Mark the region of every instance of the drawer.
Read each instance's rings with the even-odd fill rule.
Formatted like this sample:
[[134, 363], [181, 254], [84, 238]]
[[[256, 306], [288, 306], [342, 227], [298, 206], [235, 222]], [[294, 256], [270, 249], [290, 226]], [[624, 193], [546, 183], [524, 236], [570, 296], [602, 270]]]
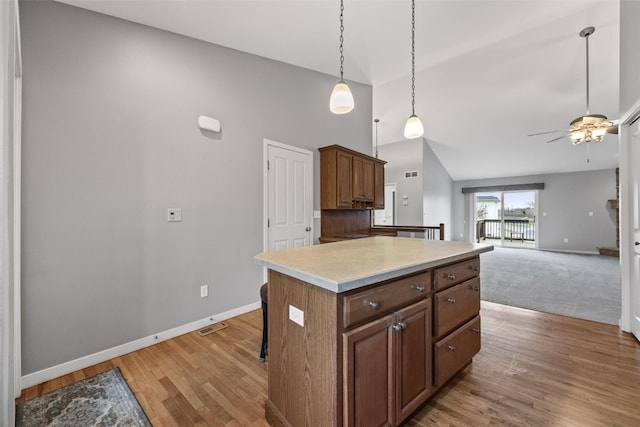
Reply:
[[343, 321], [344, 328], [347, 328], [358, 323], [375, 318], [392, 310], [405, 306], [409, 303], [428, 297], [432, 290], [431, 271], [428, 271], [391, 282], [387, 284], [379, 286], [345, 296], [343, 302], [343, 308], [344, 312]]
[[478, 276], [469, 280], [442, 291], [436, 293], [434, 300], [435, 301], [434, 308], [435, 319], [434, 326], [434, 336], [438, 337], [449, 332], [461, 324], [474, 317], [479, 313], [480, 307], [480, 280]]
[[436, 343], [434, 352], [435, 370], [435, 385], [439, 386], [443, 384], [463, 367], [471, 361], [474, 355], [478, 353], [481, 347], [480, 322], [480, 317], [477, 316], [454, 332]]
[[480, 260], [478, 256], [467, 260], [436, 269], [434, 272], [434, 289], [437, 291], [462, 282], [479, 275], [480, 271]]

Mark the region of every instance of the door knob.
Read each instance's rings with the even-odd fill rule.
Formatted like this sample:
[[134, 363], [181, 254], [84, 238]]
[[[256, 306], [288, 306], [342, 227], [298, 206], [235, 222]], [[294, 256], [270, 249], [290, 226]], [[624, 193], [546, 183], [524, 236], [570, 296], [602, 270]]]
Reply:
[[640, 242], [637, 241], [634, 243], [635, 245], [636, 246], [640, 245]]
[[311, 227], [306, 227], [305, 230], [306, 231], [308, 232], [312, 230]]

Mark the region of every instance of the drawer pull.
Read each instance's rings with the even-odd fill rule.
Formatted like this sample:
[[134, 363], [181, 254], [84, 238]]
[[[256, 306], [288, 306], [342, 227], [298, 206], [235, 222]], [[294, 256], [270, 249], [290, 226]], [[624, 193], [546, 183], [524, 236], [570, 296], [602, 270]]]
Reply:
[[447, 298], [447, 302], [452, 303], [450, 304], [454, 304], [456, 301], [456, 299], [451, 297], [449, 298]]
[[480, 329], [475, 327], [473, 327], [472, 330], [474, 333], [479, 333], [480, 331]]
[[476, 292], [480, 291], [479, 290], [479, 287], [477, 286], [473, 286], [473, 290]]
[[452, 352], [454, 352], [456, 349], [457, 348], [453, 345], [447, 345], [448, 350]]
[[368, 304], [369, 308], [372, 310], [377, 310], [379, 307], [379, 303], [375, 301], [370, 301]]
[[403, 321], [400, 322], [394, 325], [393, 326], [394, 331], [398, 332], [404, 330], [406, 327], [406, 323]]
[[455, 280], [455, 275], [453, 274], [448, 274], [447, 273], [446, 278], [450, 280]]
[[477, 272], [479, 271], [479, 266], [477, 265], [470, 265], [469, 268], [474, 271]]
[[425, 289], [425, 287], [421, 285], [416, 285], [415, 288], [418, 292], [423, 293]]

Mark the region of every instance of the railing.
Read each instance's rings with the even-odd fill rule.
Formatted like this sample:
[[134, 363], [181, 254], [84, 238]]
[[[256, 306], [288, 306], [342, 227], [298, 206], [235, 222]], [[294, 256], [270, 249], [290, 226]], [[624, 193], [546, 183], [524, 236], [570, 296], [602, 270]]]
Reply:
[[535, 241], [535, 222], [529, 219], [517, 220], [504, 220], [504, 231], [502, 227], [502, 221], [497, 219], [476, 220], [476, 237], [478, 244], [480, 240], [493, 239], [500, 239], [504, 238], [511, 241], [515, 240], [524, 241]]
[[378, 225], [371, 227], [371, 232], [390, 233], [394, 233], [399, 236], [422, 238], [429, 240], [444, 240], [444, 224], [442, 222], [437, 226], [388, 226]]

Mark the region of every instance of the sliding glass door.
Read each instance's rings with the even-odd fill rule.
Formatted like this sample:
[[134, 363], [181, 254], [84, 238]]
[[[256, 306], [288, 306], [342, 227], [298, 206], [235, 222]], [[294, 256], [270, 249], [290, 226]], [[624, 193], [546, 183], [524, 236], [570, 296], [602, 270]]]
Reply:
[[480, 242], [486, 242], [494, 245], [536, 248], [536, 205], [537, 191], [512, 191], [510, 192], [495, 192], [475, 193], [474, 201], [475, 229], [475, 241]]

